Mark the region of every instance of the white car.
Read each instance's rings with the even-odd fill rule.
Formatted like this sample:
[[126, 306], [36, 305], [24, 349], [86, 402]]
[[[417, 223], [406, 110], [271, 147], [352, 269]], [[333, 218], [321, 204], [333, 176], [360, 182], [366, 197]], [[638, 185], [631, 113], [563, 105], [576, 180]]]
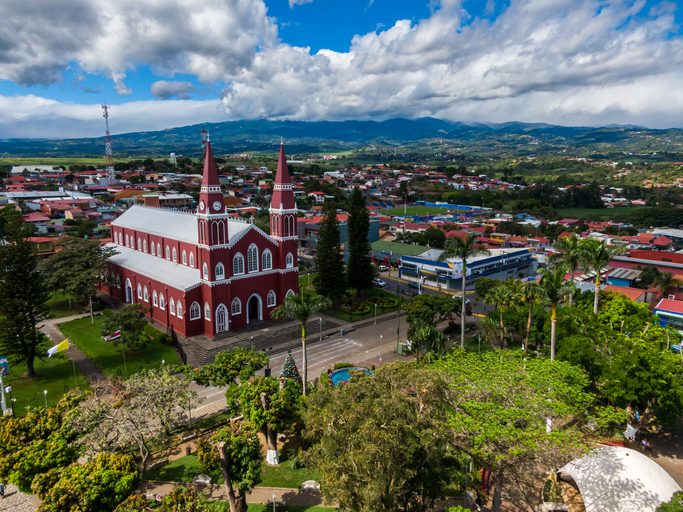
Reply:
[[384, 272], [389, 270], [390, 268], [388, 266], [384, 265], [379, 265], [378, 269], [380, 273], [381, 272]]
[[376, 287], [382, 287], [382, 288], [387, 286], [386, 282], [379, 278], [374, 278], [373, 281], [373, 285]]
[[[459, 295], [453, 294], [452, 297], [453, 299], [457, 299], [461, 298], [461, 295]], [[471, 303], [471, 300], [466, 298], [465, 300], [465, 304], [468, 305], [472, 304]]]

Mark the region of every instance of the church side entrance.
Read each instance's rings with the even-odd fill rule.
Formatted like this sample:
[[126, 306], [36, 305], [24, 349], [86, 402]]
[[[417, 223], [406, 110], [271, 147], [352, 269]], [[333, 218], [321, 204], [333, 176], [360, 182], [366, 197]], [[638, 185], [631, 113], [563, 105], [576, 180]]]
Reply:
[[260, 310], [261, 306], [260, 301], [257, 295], [253, 295], [249, 300], [247, 306], [247, 313], [248, 323], [259, 320], [260, 318]]

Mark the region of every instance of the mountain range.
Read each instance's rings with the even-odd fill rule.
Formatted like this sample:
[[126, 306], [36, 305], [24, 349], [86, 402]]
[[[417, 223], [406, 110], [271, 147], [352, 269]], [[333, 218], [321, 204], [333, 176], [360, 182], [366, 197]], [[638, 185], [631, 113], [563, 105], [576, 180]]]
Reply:
[[[250, 120], [200, 124], [157, 131], [129, 133], [111, 136], [114, 152], [118, 157], [165, 156], [172, 152], [189, 157], [200, 156], [200, 130], [207, 129], [215, 153], [219, 154], [277, 150], [281, 139], [286, 140], [288, 153], [317, 153], [366, 149], [366, 151], [412, 153], [420, 151], [430, 153], [456, 152], [494, 156], [519, 156], [536, 154], [565, 153], [575, 155], [599, 153], [604, 155], [640, 152], [644, 153], [663, 152], [677, 154], [683, 152], [683, 129], [653, 130], [635, 126], [567, 127], [542, 123], [511, 122], [498, 124], [464, 123], [427, 117], [416, 119], [395, 118], [383, 121], [321, 121], [315, 122], [293, 121]], [[101, 156], [104, 151], [104, 137], [63, 140], [27, 139], [0, 140], [0, 156], [11, 157]]]

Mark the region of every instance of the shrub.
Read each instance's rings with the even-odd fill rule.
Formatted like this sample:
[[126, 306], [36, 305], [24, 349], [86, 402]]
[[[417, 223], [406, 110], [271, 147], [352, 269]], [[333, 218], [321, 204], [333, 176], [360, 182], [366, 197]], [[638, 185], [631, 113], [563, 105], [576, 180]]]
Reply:
[[320, 383], [321, 387], [323, 387], [328, 384], [329, 380], [329, 375], [327, 372], [323, 372], [320, 377]]
[[165, 344], [166, 342], [166, 338], [168, 337], [166, 333], [159, 331], [158, 330], [155, 336], [155, 340], [160, 343]]
[[353, 364], [345, 362], [341, 363], [338, 363], [333, 366], [333, 370], [337, 370], [346, 368], [350, 368], [354, 366]]
[[103, 311], [104, 310], [104, 306], [101, 302], [97, 301], [92, 303], [92, 311], [95, 312]]
[[108, 309], [104, 309], [102, 312], [103, 316], [108, 317], [112, 316], [113, 314], [113, 312], [112, 311]]

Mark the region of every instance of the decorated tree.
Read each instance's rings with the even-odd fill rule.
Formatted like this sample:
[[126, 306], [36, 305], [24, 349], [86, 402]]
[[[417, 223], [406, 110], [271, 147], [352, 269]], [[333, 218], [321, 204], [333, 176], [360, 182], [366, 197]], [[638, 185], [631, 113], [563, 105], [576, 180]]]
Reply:
[[277, 433], [291, 433], [299, 419], [298, 414], [301, 397], [301, 386], [289, 379], [276, 379], [272, 377], [255, 377], [239, 386], [233, 385], [226, 392], [228, 408], [232, 414], [242, 413], [249, 424], [263, 433], [267, 443], [267, 464], [275, 465], [279, 463], [277, 448]]
[[144, 329], [147, 324], [147, 319], [144, 313], [151, 308], [145, 308], [141, 304], [128, 304], [112, 315], [105, 318], [103, 325], [104, 334], [108, 335], [120, 329], [121, 331], [121, 338], [109, 342], [115, 344], [124, 343], [126, 349], [130, 350], [140, 348]]
[[338, 501], [340, 509], [368, 512], [376, 512], [402, 510], [413, 512], [422, 512], [434, 506], [434, 502], [444, 496], [446, 487], [452, 480], [454, 460], [442, 427], [447, 418], [444, 402], [446, 398], [446, 386], [439, 373], [427, 367], [416, 368], [408, 363], [399, 362], [380, 367], [372, 377], [360, 377], [338, 387], [328, 386], [311, 395], [304, 413], [306, 437], [312, 444], [309, 463], [321, 472], [321, 490], [327, 502]]
[[111, 512], [136, 488], [139, 476], [138, 468], [131, 456], [118, 453], [100, 453], [94, 461], [84, 464], [75, 463], [64, 469], [53, 469], [36, 477], [31, 489], [43, 502], [39, 509], [42, 512]]
[[202, 367], [192, 373], [191, 377], [197, 384], [206, 385], [212, 384], [218, 386], [234, 384], [238, 378], [241, 382], [248, 380], [259, 370], [265, 367], [269, 361], [268, 356], [253, 349], [248, 351], [238, 346], [237, 348], [219, 353], [216, 357], [214, 363]]
[[290, 353], [288, 353], [285, 360], [281, 374], [282, 378], [287, 379], [291, 379], [298, 385], [300, 390], [303, 388], [301, 376], [297, 368], [294, 360]]

